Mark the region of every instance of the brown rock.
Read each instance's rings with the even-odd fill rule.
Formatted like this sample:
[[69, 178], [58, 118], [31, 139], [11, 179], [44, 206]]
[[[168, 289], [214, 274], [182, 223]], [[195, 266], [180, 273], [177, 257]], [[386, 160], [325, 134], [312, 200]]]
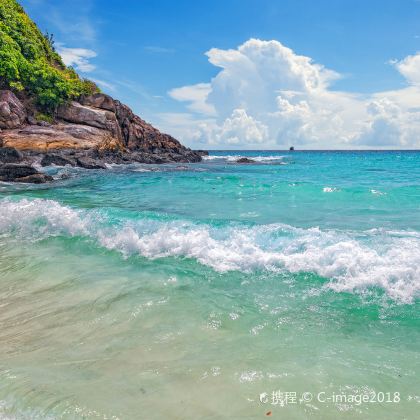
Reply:
[[82, 105], [93, 107], [110, 111], [114, 113], [116, 112], [116, 109], [114, 99], [108, 95], [101, 93], [97, 93], [90, 96], [82, 98], [81, 101]]
[[68, 104], [59, 107], [57, 111], [57, 117], [69, 122], [79, 124], [95, 127], [104, 130], [109, 131], [113, 137], [121, 139], [121, 131], [115, 113], [110, 111], [83, 105], [77, 102], [73, 101]]
[[[31, 150], [45, 153], [52, 150], [69, 149], [80, 149], [87, 150], [101, 147], [104, 143], [109, 144], [109, 139], [110, 135], [108, 131], [85, 125], [60, 123], [52, 125], [51, 127], [27, 126], [23, 129], [17, 130], [5, 130], [0, 133], [3, 142], [3, 146], [13, 147], [19, 150]], [[114, 139], [114, 144], [118, 144], [118, 140]]]
[[17, 128], [23, 125], [25, 121], [26, 117], [26, 112], [23, 105], [15, 95], [10, 91], [6, 90], [2, 90], [0, 93], [0, 128], [10, 129]]

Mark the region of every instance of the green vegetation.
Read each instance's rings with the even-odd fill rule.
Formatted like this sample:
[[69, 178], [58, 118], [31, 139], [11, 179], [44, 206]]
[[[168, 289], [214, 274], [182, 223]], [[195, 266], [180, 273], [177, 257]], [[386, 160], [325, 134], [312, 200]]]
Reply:
[[32, 99], [36, 108], [45, 114], [52, 115], [58, 106], [68, 100], [77, 98], [84, 94], [90, 94], [98, 91], [97, 86], [89, 80], [81, 79], [73, 69], [65, 66], [61, 58], [54, 48], [54, 42], [51, 34], [43, 35], [32, 20], [28, 16], [20, 5], [14, 0], [0, 0], [0, 88], [8, 88], [17, 93], [22, 92]]
[[47, 122], [51, 124], [52, 124], [54, 120], [52, 116], [51, 115], [38, 112], [34, 115], [36, 121], [40, 122], [41, 121]]

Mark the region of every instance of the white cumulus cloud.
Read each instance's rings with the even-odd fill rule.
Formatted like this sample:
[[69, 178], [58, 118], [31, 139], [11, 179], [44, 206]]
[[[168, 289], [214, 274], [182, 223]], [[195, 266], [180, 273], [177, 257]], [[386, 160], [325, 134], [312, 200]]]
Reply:
[[96, 67], [89, 60], [97, 56], [96, 52], [92, 50], [83, 48], [69, 48], [62, 45], [57, 45], [57, 51], [61, 56], [65, 65], [69, 66], [73, 66], [77, 70], [83, 72], [89, 72], [94, 71]]
[[[379, 92], [370, 95], [356, 94], [333, 90], [333, 83], [340, 77], [338, 73], [315, 62], [310, 58], [296, 53], [278, 41], [267, 41], [251, 39], [235, 49], [225, 50], [214, 48], [206, 52], [209, 62], [220, 69], [216, 76], [208, 82], [172, 89], [168, 94], [174, 99], [186, 103], [189, 115], [188, 123], [183, 134], [179, 123], [176, 127], [181, 139], [192, 144], [197, 141], [210, 146], [248, 148], [275, 148], [293, 145], [311, 148], [402, 147], [411, 148], [420, 146], [420, 53], [392, 63], [395, 68], [405, 77], [407, 84], [405, 88], [387, 92]], [[166, 131], [171, 131], [170, 125], [165, 125]]]

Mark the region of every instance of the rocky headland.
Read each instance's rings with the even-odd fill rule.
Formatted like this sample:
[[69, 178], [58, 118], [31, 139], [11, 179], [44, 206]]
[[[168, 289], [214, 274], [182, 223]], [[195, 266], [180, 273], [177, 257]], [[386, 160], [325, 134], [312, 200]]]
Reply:
[[152, 163], [157, 164], [175, 162], [199, 162], [204, 152], [196, 152], [184, 146], [172, 136], [162, 133], [133, 113], [129, 107], [103, 93], [82, 97], [77, 101], [72, 101], [58, 107], [53, 122], [37, 121], [30, 108], [10, 90], [1, 90], [0, 98], [0, 181], [41, 182], [50, 181], [49, 177], [38, 172], [33, 166], [36, 162], [42, 166], [56, 165], [63, 166], [67, 165], [82, 167], [88, 169], [105, 169], [107, 163], [125, 164], [130, 163]]
[[204, 152], [194, 152], [169, 135], [162, 133], [133, 113], [129, 107], [101, 92], [95, 83], [78, 75], [74, 68], [66, 66], [56, 49], [53, 36], [48, 33], [43, 34], [16, 0], [0, 0], [0, 181], [47, 182], [52, 178], [35, 169], [42, 166], [57, 165], [79, 166], [88, 169], [102, 169], [111, 163], [122, 164], [138, 162], [142, 163], [199, 162]]

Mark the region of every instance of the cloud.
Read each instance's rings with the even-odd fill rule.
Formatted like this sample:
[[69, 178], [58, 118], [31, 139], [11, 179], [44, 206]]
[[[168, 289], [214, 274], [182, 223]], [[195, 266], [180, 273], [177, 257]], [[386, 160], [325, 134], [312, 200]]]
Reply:
[[199, 84], [177, 88], [173, 89], [168, 92], [169, 96], [176, 100], [190, 102], [190, 103], [187, 107], [189, 110], [208, 115], [215, 115], [215, 110], [213, 106], [207, 102], [208, 95], [211, 91], [211, 83], [199, 83]]
[[62, 45], [58, 44], [57, 47], [57, 51], [61, 56], [64, 63], [68, 66], [73, 66], [77, 70], [84, 72], [90, 72], [95, 70], [96, 66], [90, 63], [90, 59], [97, 56], [96, 52], [92, 50], [83, 48], [67, 48]]
[[[266, 41], [250, 39], [235, 49], [225, 50], [214, 48], [206, 52], [209, 62], [220, 69], [216, 76], [209, 82], [175, 88], [169, 91], [169, 97], [185, 103], [190, 115], [187, 129], [180, 139], [191, 143], [197, 141], [211, 146], [275, 148], [295, 145], [309, 148], [420, 147], [420, 81], [420, 53], [391, 63], [406, 79], [407, 87], [397, 90], [366, 95], [333, 90], [334, 83], [341, 75], [303, 55], [299, 55], [278, 41]], [[207, 121], [203, 122], [203, 116], [207, 117]], [[178, 123], [177, 132], [181, 131]]]
[[397, 69], [406, 79], [410, 84], [418, 86], [420, 85], [420, 53], [415, 54], [417, 55], [412, 55], [408, 56], [402, 60], [394, 63], [394, 64]]

